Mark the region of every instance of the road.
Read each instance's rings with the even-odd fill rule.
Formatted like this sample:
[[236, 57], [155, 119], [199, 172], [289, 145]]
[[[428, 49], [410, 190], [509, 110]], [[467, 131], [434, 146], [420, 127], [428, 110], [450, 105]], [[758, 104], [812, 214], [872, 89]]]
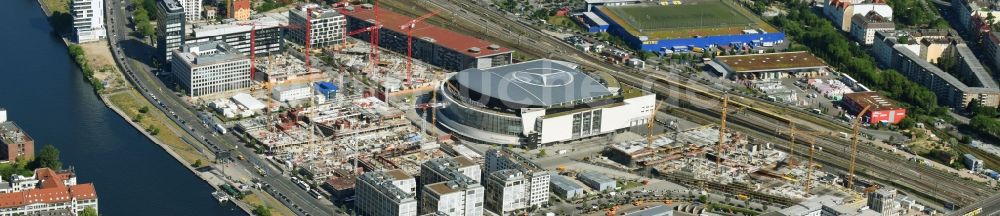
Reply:
[[[712, 107], [718, 107], [718, 90], [704, 83], [674, 74], [666, 75], [646, 72], [605, 63], [600, 59], [578, 50], [521, 22], [486, 5], [465, 1], [445, 0], [426, 1], [425, 7], [441, 8], [452, 13], [451, 18], [471, 24], [467, 28], [497, 39], [521, 51], [544, 57], [549, 57], [579, 63], [590, 68], [610, 72], [623, 83], [650, 90], [671, 100], [689, 100], [693, 98], [705, 99], [708, 103], [702, 108], [705, 113]], [[916, 188], [903, 188], [932, 197], [941, 197], [941, 200], [961, 204], [969, 204], [994, 192], [981, 185], [961, 180], [949, 173], [906, 161], [906, 159], [897, 157], [873, 147], [863, 145], [859, 148], [858, 175], [869, 176], [892, 185], [910, 186]], [[762, 134], [779, 139], [784, 139], [783, 135], [774, 132], [787, 129], [787, 122], [795, 122], [800, 130], [847, 132], [847, 126], [831, 119], [816, 116], [801, 110], [793, 109], [747, 97], [737, 97], [732, 100], [750, 106], [750, 111], [768, 113], [770, 117], [760, 115], [740, 121], [754, 130], [765, 130]], [[847, 168], [848, 151], [842, 151], [851, 143], [841, 139], [820, 138], [818, 145], [828, 149], [818, 160], [842, 168]], [[761, 121], [771, 121], [766, 125], [757, 125]], [[800, 143], [800, 149], [805, 149], [805, 143]], [[704, 94], [714, 94], [715, 99]], [[665, 96], [671, 93], [676, 97]]]
[[[236, 137], [230, 134], [219, 136], [208, 125], [202, 124], [197, 116], [187, 104], [152, 73], [156, 70], [141, 62], [150, 62], [153, 56], [153, 48], [142, 42], [143, 38], [137, 38], [130, 36], [135, 33], [128, 27], [128, 1], [106, 1], [106, 12], [109, 40], [115, 59], [121, 70], [137, 90], [141, 92], [143, 96], [163, 112], [167, 114], [175, 123], [186, 130], [191, 136], [199, 138], [194, 145], [205, 153], [210, 158], [214, 158], [218, 161], [233, 161], [249, 170], [255, 170], [254, 166], [259, 166], [267, 173], [273, 174], [264, 176], [257, 174], [253, 177], [259, 179], [268, 187], [267, 191], [299, 215], [333, 215], [335, 211], [331, 203], [314, 198], [287, 178], [278, 174], [282, 173], [256, 154], [249, 148], [240, 148], [240, 143]], [[224, 152], [231, 153], [228, 158], [215, 158]], [[246, 160], [235, 159], [239, 155], [244, 155]], [[211, 153], [205, 152], [204, 149], [209, 149]]]
[[998, 194], [982, 200], [974, 204], [967, 206], [955, 211], [948, 215], [957, 216], [963, 216], [970, 213], [974, 211], [979, 211], [979, 214], [969, 214], [972, 215], [978, 215], [991, 216], [1000, 215], [1000, 194]]

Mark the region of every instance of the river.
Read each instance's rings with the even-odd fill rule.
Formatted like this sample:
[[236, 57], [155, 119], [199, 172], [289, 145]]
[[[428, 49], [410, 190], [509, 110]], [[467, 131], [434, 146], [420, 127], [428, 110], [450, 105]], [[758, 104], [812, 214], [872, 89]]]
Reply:
[[0, 26], [0, 81], [0, 107], [7, 108], [9, 118], [17, 123], [36, 140], [36, 149], [40, 149], [43, 145], [50, 144], [61, 150], [61, 156], [64, 166], [75, 168], [79, 182], [93, 182], [98, 192], [100, 213], [106, 215], [246, 215], [232, 204], [219, 205], [210, 195], [213, 189], [140, 133], [114, 112], [106, 107], [93, 92], [69, 57], [65, 45], [53, 32], [36, 0], [10, 0], [0, 5], [0, 18], [6, 23]]

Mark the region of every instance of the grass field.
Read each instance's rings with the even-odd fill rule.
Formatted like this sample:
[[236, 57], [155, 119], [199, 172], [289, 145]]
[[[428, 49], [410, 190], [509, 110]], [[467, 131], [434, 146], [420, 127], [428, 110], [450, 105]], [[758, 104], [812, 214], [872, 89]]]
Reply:
[[742, 7], [722, 0], [705, 0], [703, 1], [686, 1], [680, 5], [670, 5], [620, 6], [604, 7], [598, 8], [611, 18], [610, 22], [620, 23], [630, 34], [648, 36], [651, 40], [663, 39], [732, 34], [737, 34], [748, 28], [761, 28], [769, 33], [778, 31]]
[[633, 6], [609, 7], [608, 9], [616, 14], [630, 25], [640, 31], [651, 31], [693, 28], [717, 27], [743, 26], [754, 23], [751, 19], [737, 12], [729, 6], [719, 1], [704, 1], [680, 5], [658, 6]]
[[[169, 147], [189, 164], [193, 163], [198, 160], [201, 160], [203, 165], [207, 165], [211, 163], [205, 156], [191, 145], [182, 140], [181, 136], [188, 136], [190, 140], [197, 140], [186, 134], [178, 134], [174, 132], [177, 131], [183, 133], [183, 129], [178, 128], [164, 113], [152, 107], [155, 107], [142, 97], [134, 90], [127, 90], [107, 95], [112, 104], [120, 109], [133, 119], [136, 116], [143, 116], [140, 120], [139, 124], [146, 128], [155, 128], [159, 129], [159, 133], [155, 134], [154, 136]], [[139, 111], [143, 107], [147, 107], [150, 111], [144, 114]]]

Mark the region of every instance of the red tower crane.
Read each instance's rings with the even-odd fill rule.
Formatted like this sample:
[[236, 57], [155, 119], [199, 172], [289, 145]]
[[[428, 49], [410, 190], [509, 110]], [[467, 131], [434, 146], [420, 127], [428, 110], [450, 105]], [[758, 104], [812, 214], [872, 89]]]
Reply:
[[[377, 30], [383, 27], [383, 25], [379, 24], [367, 27], [348, 32], [344, 35], [351, 36], [366, 32], [369, 32], [369, 39], [373, 47], [375, 47], [375, 40], [376, 40], [374, 35], [376, 34]], [[377, 50], [377, 48], [372, 48], [374, 49], [370, 49], [369, 58], [370, 59], [369, 66], [372, 66], [377, 69], [377, 64], [374, 50]], [[346, 41], [346, 36], [345, 39]]]
[[405, 82], [406, 85], [412, 88], [412, 55], [413, 51], [412, 38], [412, 33], [415, 28], [417, 23], [434, 16], [440, 12], [440, 10], [436, 10], [432, 12], [419, 17], [408, 22], [400, 26], [400, 29], [406, 30], [407, 34], [407, 45], [408, 43], [407, 52], [407, 63], [406, 68], [407, 72]]
[[[278, 24], [268, 24], [272, 26], [278, 26], [279, 28], [290, 29], [305, 29], [305, 49], [303, 52], [304, 55], [305, 69], [308, 73], [311, 67], [310, 63], [311, 41], [311, 16], [312, 8], [306, 8], [306, 23], [304, 26], [300, 25]], [[259, 24], [255, 22], [248, 22], [244, 23], [238, 23], [236, 24], [245, 26], [247, 25], [251, 26], [250, 37], [250, 54], [249, 56], [251, 61], [250, 68], [250, 76], [252, 81], [255, 77], [256, 65], [255, 57], [257, 53], [256, 50], [256, 26]]]

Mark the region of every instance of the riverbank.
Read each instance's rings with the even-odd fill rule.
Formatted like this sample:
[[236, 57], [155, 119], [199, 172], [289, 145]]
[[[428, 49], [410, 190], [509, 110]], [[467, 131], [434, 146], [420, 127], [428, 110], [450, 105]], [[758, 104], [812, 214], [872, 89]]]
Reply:
[[[150, 109], [153, 105], [143, 98], [134, 98], [137, 93], [129, 83], [124, 81], [124, 75], [112, 58], [111, 47], [106, 40], [78, 45], [69, 40], [60, 30], [62, 26], [55, 21], [66, 17], [55, 17], [67, 15], [65, 9], [56, 10], [49, 7], [55, 7], [68, 8], [69, 2], [64, 0], [36, 0], [48, 19], [50, 24], [65, 44], [76, 64], [94, 89], [95, 93], [106, 107], [112, 110], [148, 139], [159, 146], [185, 168], [199, 177], [217, 191], [222, 184], [229, 184], [225, 180], [207, 172], [199, 172], [192, 164], [202, 164], [199, 166], [210, 166], [214, 160], [208, 159], [213, 155], [202, 152], [192, 153], [191, 150], [196, 148], [193, 143], [183, 140], [185, 135], [190, 136], [178, 125], [174, 123], [159, 109]], [[232, 202], [246, 213], [251, 214], [253, 207], [244, 202], [234, 201]], [[127, 100], [117, 100], [117, 104], [110, 98], [118, 94], [128, 94]], [[142, 116], [153, 116], [145, 121], [147, 125], [143, 126]], [[142, 114], [129, 115], [128, 112], [139, 112], [140, 108]], [[142, 106], [135, 108], [129, 105]]]

